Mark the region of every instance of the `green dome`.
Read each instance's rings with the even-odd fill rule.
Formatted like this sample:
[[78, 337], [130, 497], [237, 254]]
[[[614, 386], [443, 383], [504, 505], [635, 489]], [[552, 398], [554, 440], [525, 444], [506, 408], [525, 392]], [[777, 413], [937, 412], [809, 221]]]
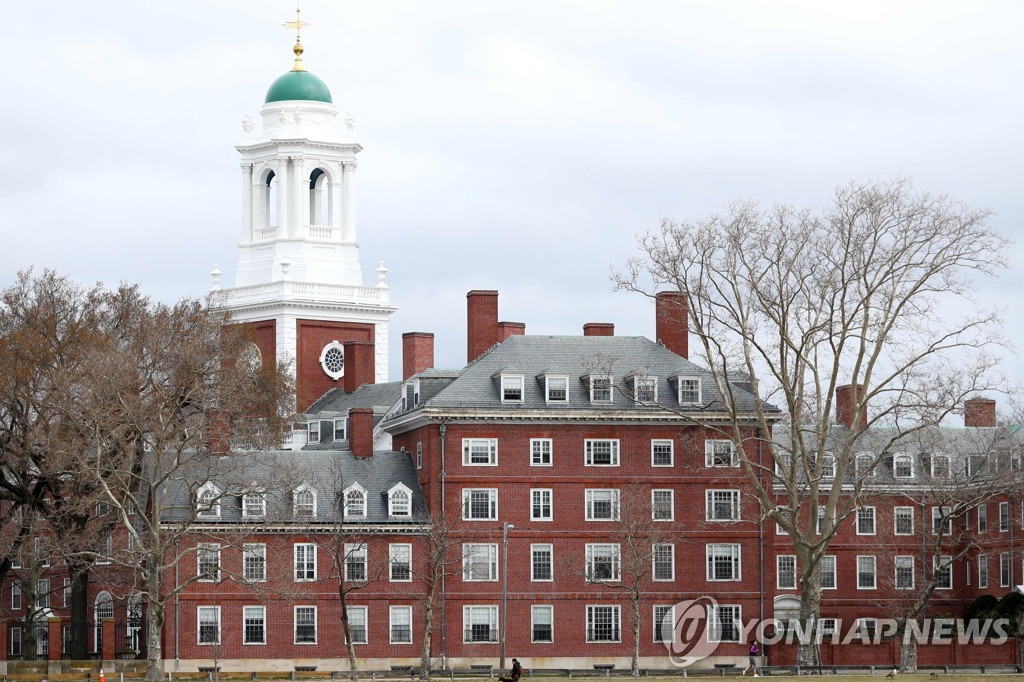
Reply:
[[265, 98], [265, 103], [296, 100], [315, 101], [333, 103], [329, 89], [321, 79], [306, 70], [292, 70], [277, 78], [270, 87]]

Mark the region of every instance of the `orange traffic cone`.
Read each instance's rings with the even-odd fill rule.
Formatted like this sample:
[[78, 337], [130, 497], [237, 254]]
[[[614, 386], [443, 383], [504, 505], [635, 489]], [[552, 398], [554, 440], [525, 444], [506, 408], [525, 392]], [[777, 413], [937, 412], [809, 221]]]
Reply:
[[104, 672], [102, 668], [100, 668], [99, 673], [99, 682], [106, 682]]

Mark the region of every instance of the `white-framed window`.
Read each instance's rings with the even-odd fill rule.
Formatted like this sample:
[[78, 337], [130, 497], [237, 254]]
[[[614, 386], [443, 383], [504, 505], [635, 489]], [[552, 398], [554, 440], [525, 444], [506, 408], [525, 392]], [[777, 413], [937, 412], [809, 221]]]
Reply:
[[366, 516], [367, 491], [358, 483], [353, 483], [344, 489], [343, 494], [344, 516], [348, 518], [361, 518]]
[[658, 643], [670, 642], [673, 641], [675, 628], [674, 605], [653, 605], [653, 612], [652, 626], [653, 634], [653, 642]]
[[1009, 587], [1010, 583], [1010, 558], [1008, 553], [1003, 552], [999, 554], [1000, 562], [1000, 587]]
[[707, 573], [706, 577], [708, 581], [741, 581], [741, 546], [737, 544], [706, 544]]
[[38, 579], [36, 582], [36, 604], [39, 609], [48, 609], [50, 606], [50, 579]]
[[319, 357], [319, 361], [324, 372], [335, 381], [339, 380], [344, 374], [344, 369], [345, 361], [343, 344], [336, 340], [334, 340], [324, 346]]
[[420, 381], [417, 377], [412, 383], [413, 399], [412, 403], [414, 407], [419, 406], [421, 398], [421, 388]]
[[220, 578], [221, 545], [216, 543], [201, 543], [197, 545], [197, 572], [198, 580], [204, 582], [218, 582]]
[[488, 581], [498, 581], [498, 565], [497, 561], [498, 547], [496, 543], [466, 543], [462, 545], [463, 553], [463, 580], [467, 582]]
[[619, 466], [619, 439], [585, 439], [585, 462], [586, 466]]
[[412, 573], [411, 569], [412, 561], [412, 545], [405, 543], [393, 543], [389, 545], [389, 578], [391, 582], [411, 582], [412, 578]]
[[657, 377], [637, 376], [633, 378], [634, 390], [634, 401], [642, 403], [657, 403]]
[[953, 589], [953, 576], [952, 557], [947, 555], [943, 555], [934, 558], [934, 565], [936, 585], [936, 589], [949, 590]]
[[114, 552], [113, 539], [112, 534], [108, 533], [100, 539], [101, 546], [99, 549], [100, 556], [96, 559], [96, 565], [107, 565], [111, 563]]
[[242, 558], [243, 556], [243, 577], [246, 582], [263, 582], [267, 580], [266, 563], [266, 545], [261, 543], [245, 543], [243, 546]]
[[64, 608], [71, 608], [72, 602], [72, 586], [70, 578], [63, 578], [62, 596]]
[[[818, 535], [822, 535], [825, 531], [827, 517], [826, 508], [823, 506], [817, 506], [816, 533]], [[835, 517], [833, 511], [832, 524], [834, 526]]]
[[221, 492], [219, 488], [211, 482], [207, 482], [200, 487], [196, 493], [196, 515], [200, 518], [220, 518], [220, 502]]
[[418, 441], [416, 447], [416, 468], [421, 470], [423, 462], [423, 446], [422, 441]]
[[933, 454], [931, 457], [931, 475], [933, 478], [946, 479], [950, 478], [951, 472], [951, 461], [949, 456], [944, 454]]
[[264, 606], [243, 606], [243, 644], [250, 645], [262, 645], [266, 644], [266, 611]]
[[589, 380], [590, 403], [609, 403], [613, 402], [612, 379], [610, 376], [591, 376]]
[[242, 501], [242, 513], [243, 517], [260, 519], [266, 516], [266, 495], [265, 491], [259, 490], [252, 490], [243, 494]]
[[35, 560], [38, 565], [43, 568], [50, 567], [50, 557], [46, 539], [42, 537], [35, 537], [33, 543]]
[[344, 580], [347, 582], [365, 582], [368, 578], [367, 564], [368, 558], [367, 547], [365, 543], [346, 543], [344, 546], [345, 555], [344, 572]]
[[877, 629], [877, 619], [873, 618], [858, 618], [856, 621], [858, 634], [869, 639], [873, 640]]
[[412, 491], [402, 483], [398, 483], [391, 487], [388, 492], [388, 508], [389, 516], [400, 517], [410, 517], [412, 509]]
[[720, 467], [739, 467], [739, 461], [732, 440], [714, 439], [707, 439], [705, 442], [705, 466], [709, 468]]
[[531, 581], [539, 581], [548, 582], [553, 580], [553, 545], [545, 543], [543, 544], [531, 544]]
[[9, 631], [9, 645], [8, 654], [12, 657], [20, 657], [23, 655], [22, 636], [22, 628], [19, 626], [10, 626]]
[[977, 558], [978, 580], [978, 586], [980, 589], [984, 589], [988, 588], [988, 574], [989, 570], [988, 561], [988, 556], [984, 554], [980, 554]]
[[308, 443], [319, 443], [321, 440], [321, 422], [318, 420], [307, 422]]
[[873, 478], [875, 472], [874, 467], [875, 459], [874, 455], [867, 453], [861, 453], [855, 456], [855, 474], [857, 479], [869, 478]]
[[674, 490], [670, 489], [653, 489], [651, 492], [652, 520], [657, 521], [672, 521], [674, 518]]
[[671, 439], [652, 439], [651, 444], [652, 467], [672, 467], [674, 464], [674, 441]]
[[978, 523], [978, 533], [987, 532], [987, 504], [984, 503], [979, 505], [977, 509]]
[[347, 440], [347, 418], [338, 418], [333, 420], [334, 435], [333, 440], [336, 442]]
[[828, 637], [834, 637], [837, 631], [837, 619], [833, 618], [820, 618], [818, 629], [823, 638]]
[[620, 605], [587, 605], [586, 641], [590, 643], [599, 642], [621, 642], [621, 637], [620, 621], [621, 615]]
[[692, 377], [680, 376], [677, 381], [678, 391], [678, 401], [680, 405], [692, 405], [701, 403], [701, 379], [698, 377]]
[[740, 517], [740, 491], [735, 489], [708, 489], [706, 493], [706, 521], [738, 521]]
[[495, 438], [464, 438], [462, 441], [463, 453], [463, 466], [497, 466], [498, 446], [498, 440]]
[[895, 572], [895, 588], [899, 590], [909, 590], [914, 588], [915, 582], [914, 557], [909, 555], [895, 556], [894, 566]]
[[937, 535], [942, 534], [948, 536], [952, 534], [953, 527], [952, 510], [950, 507], [943, 506], [941, 507], [932, 507], [931, 511], [932, 517], [932, 532]]
[[530, 438], [531, 466], [552, 466], [553, 461], [552, 457], [553, 447], [553, 440], [550, 438]]
[[308, 484], [302, 484], [293, 491], [293, 516], [297, 518], [312, 518], [317, 516], [317, 491]]
[[911, 506], [898, 506], [894, 508], [894, 534], [899, 535], [906, 536], [914, 534], [914, 508]]
[[11, 589], [11, 604], [12, 610], [21, 610], [23, 603], [21, 586], [16, 584], [12, 584]]
[[315, 543], [294, 543], [294, 580], [297, 582], [312, 581], [316, 580], [317, 572], [317, 547]]
[[346, 613], [352, 644], [367, 644], [368, 640], [368, 611], [366, 606], [347, 606]]
[[740, 642], [742, 623], [741, 616], [741, 607], [737, 605], [729, 605], [719, 604], [708, 606], [708, 633], [707, 638], [709, 642]]
[[894, 478], [901, 479], [907, 479], [914, 477], [914, 465], [912, 456], [905, 454], [896, 454], [893, 459], [893, 472]]
[[820, 571], [820, 580], [822, 589], [837, 589], [837, 576], [836, 559], [835, 555], [824, 555], [819, 563]]
[[620, 497], [618, 489], [588, 489], [585, 491], [586, 515], [586, 521], [596, 521], [619, 520]]
[[872, 555], [858, 555], [856, 558], [857, 574], [857, 589], [861, 590], [866, 589], [876, 589], [877, 585], [876, 572], [876, 557]]
[[531, 520], [536, 521], [553, 521], [553, 493], [552, 489], [530, 489], [531, 501]]
[[657, 581], [673, 581], [675, 578], [674, 570], [675, 566], [674, 555], [674, 544], [668, 543], [657, 543], [652, 546], [652, 580]]
[[221, 632], [220, 623], [220, 606], [197, 606], [197, 644], [202, 645], [219, 645]]
[[616, 582], [620, 580], [620, 572], [621, 562], [620, 545], [616, 543], [587, 543], [585, 547], [587, 572], [586, 576], [588, 582]]
[[816, 461], [820, 478], [831, 479], [835, 477], [836, 473], [836, 462], [834, 453], [827, 451], [823, 453], [820, 453]]
[[777, 589], [784, 590], [791, 590], [796, 589], [797, 584], [796, 565], [796, 555], [777, 555], [777, 566], [776, 570], [777, 584]]
[[875, 535], [876, 529], [876, 509], [872, 505], [858, 508], [857, 513], [856, 535]]
[[294, 644], [317, 644], [317, 606], [294, 606]]
[[523, 375], [511, 375], [501, 374], [501, 402], [506, 403], [523, 403], [524, 379]]
[[390, 644], [412, 644], [412, 606], [390, 606], [389, 610], [390, 622]]
[[531, 608], [531, 641], [534, 643], [553, 643], [553, 605], [533, 605]]
[[483, 489], [479, 488], [470, 488], [462, 490], [462, 504], [463, 512], [461, 517], [465, 520], [496, 520], [498, 516], [498, 490], [494, 488]]
[[546, 403], [566, 403], [568, 390], [568, 377], [562, 376], [546, 376], [545, 381]]
[[493, 605], [486, 605], [480, 606], [468, 605], [463, 607], [464, 643], [489, 643], [498, 641], [498, 607]]

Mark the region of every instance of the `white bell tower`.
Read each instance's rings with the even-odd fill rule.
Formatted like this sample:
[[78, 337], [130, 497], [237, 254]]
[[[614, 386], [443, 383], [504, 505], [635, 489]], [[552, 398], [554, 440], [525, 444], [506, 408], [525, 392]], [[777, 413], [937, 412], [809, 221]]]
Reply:
[[[217, 271], [213, 281], [218, 303], [240, 323], [273, 323], [273, 353], [279, 360], [294, 361], [300, 410], [339, 380], [336, 367], [318, 374], [319, 358], [325, 346], [349, 340], [374, 341], [376, 381], [388, 380], [388, 318], [396, 309], [390, 306], [383, 262], [379, 268], [376, 286], [363, 286], [355, 217], [355, 192], [356, 156], [363, 148], [354, 138], [354, 121], [348, 117], [340, 134], [335, 127], [337, 112], [327, 85], [302, 66], [302, 44], [297, 35], [294, 67], [271, 85], [260, 113], [261, 125], [258, 131], [247, 115], [243, 121], [244, 141], [236, 147], [241, 156], [242, 196], [242, 229], [235, 287], [220, 289]], [[306, 24], [298, 21], [289, 24], [297, 30]], [[268, 349], [269, 341], [259, 344], [264, 355]]]

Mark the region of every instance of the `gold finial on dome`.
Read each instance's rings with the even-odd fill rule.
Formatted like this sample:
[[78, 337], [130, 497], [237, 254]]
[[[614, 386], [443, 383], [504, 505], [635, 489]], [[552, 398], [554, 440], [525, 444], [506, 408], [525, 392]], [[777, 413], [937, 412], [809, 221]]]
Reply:
[[301, 29], [309, 26], [309, 23], [301, 21], [301, 10], [297, 2], [296, 11], [296, 18], [294, 21], [284, 22], [283, 27], [296, 30], [296, 42], [292, 49], [295, 56], [295, 60], [292, 71], [304, 71], [305, 69], [302, 63], [302, 56], [304, 49], [301, 43]]

